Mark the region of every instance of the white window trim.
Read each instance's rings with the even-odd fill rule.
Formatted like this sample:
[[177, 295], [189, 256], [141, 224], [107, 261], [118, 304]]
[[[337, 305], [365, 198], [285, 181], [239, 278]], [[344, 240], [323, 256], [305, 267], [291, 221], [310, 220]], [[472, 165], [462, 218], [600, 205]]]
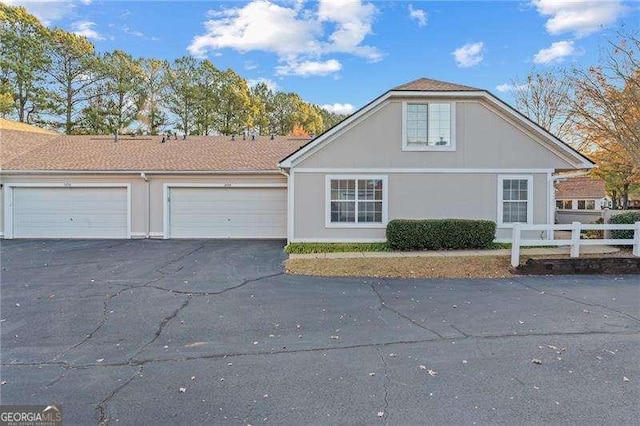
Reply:
[[527, 220], [526, 224], [534, 224], [533, 217], [533, 175], [498, 175], [497, 184], [497, 219], [496, 223], [499, 228], [513, 228], [514, 223], [507, 223], [503, 222], [503, 182], [506, 180], [527, 180]]
[[[325, 228], [386, 228], [388, 221], [388, 177], [385, 175], [325, 175]], [[382, 222], [378, 223], [365, 222], [341, 223], [335, 223], [331, 222], [331, 180], [371, 180], [373, 179], [382, 180]], [[356, 215], [357, 213], [357, 198], [356, 201]]]
[[[448, 101], [427, 101], [421, 102], [417, 100], [413, 102], [402, 101], [402, 151], [443, 151], [448, 152], [456, 150], [456, 102]], [[451, 121], [450, 119], [451, 131], [451, 144], [448, 146], [430, 146], [426, 144], [422, 145], [418, 144], [410, 144], [414, 146], [409, 146], [407, 143], [407, 131], [406, 127], [407, 107], [408, 103], [415, 104], [423, 104], [427, 105], [431, 103], [449, 103], [450, 107]]]

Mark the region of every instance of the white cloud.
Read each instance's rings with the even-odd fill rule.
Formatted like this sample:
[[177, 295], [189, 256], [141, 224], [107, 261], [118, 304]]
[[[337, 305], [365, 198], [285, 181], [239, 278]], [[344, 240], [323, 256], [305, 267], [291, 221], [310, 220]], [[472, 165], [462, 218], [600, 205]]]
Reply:
[[204, 23], [205, 33], [194, 37], [187, 49], [193, 56], [205, 57], [209, 51], [218, 51], [222, 49], [233, 49], [243, 53], [250, 51], [262, 51], [276, 54], [280, 63], [276, 70], [280, 75], [309, 75], [315, 68], [320, 76], [340, 70], [341, 66], [336, 60], [322, 60], [323, 56], [334, 53], [353, 54], [374, 62], [382, 58], [382, 54], [374, 47], [363, 44], [365, 38], [372, 33], [372, 26], [377, 10], [373, 4], [355, 0], [334, 1], [330, 0], [322, 0], [315, 6], [305, 8], [304, 2], [299, 1], [284, 3], [276, 3], [270, 0], [254, 0], [246, 5], [209, 11], [209, 19]]
[[598, 31], [607, 26], [614, 24], [618, 19], [627, 10], [620, 0], [532, 0], [532, 4], [537, 10], [539, 14], [549, 18], [546, 23], [546, 28], [549, 33], [554, 35], [566, 33], [572, 33], [579, 38]]
[[461, 68], [467, 68], [475, 66], [481, 63], [483, 59], [484, 42], [476, 42], [474, 43], [468, 43], [452, 52], [456, 62], [456, 65]]
[[347, 103], [341, 104], [343, 103], [336, 103], [332, 104], [327, 104], [321, 105], [321, 108], [326, 110], [332, 113], [343, 115], [348, 115], [352, 113], [355, 109], [353, 105]]
[[95, 22], [89, 21], [77, 21], [71, 24], [71, 28], [73, 33], [78, 35], [83, 36], [91, 40], [104, 40], [104, 37], [92, 28], [96, 25]]
[[276, 74], [281, 76], [292, 75], [302, 76], [305, 77], [313, 75], [325, 76], [340, 71], [342, 68], [342, 64], [338, 61], [334, 59], [330, 59], [326, 61], [301, 61], [303, 62], [290, 61], [282, 65], [276, 66]]
[[341, 1], [329, 0], [320, 0], [318, 10], [318, 20], [323, 23], [335, 24], [335, 31], [329, 35], [329, 43], [324, 43], [323, 52], [349, 53], [361, 56], [373, 61], [378, 61], [382, 59], [382, 55], [375, 47], [367, 46], [361, 44], [366, 36], [372, 33], [372, 24], [377, 11], [374, 5], [370, 3], [366, 4], [359, 0], [345, 0]]
[[252, 50], [259, 50], [277, 53], [281, 55], [295, 55], [308, 51], [316, 51], [320, 48], [315, 37], [321, 32], [318, 23], [298, 16], [298, 12], [294, 9], [285, 7], [263, 0], [256, 0], [242, 7], [210, 11], [209, 15], [212, 19], [205, 22], [206, 33], [195, 37], [188, 48], [189, 52], [197, 56], [204, 56], [208, 50], [215, 50], [229, 48], [244, 52]]
[[270, 79], [264, 78], [260, 77], [262, 78], [252, 79], [248, 79], [247, 82], [249, 86], [253, 87], [260, 83], [262, 83], [266, 84], [267, 88], [272, 91], [274, 92], [278, 91], [279, 88], [276, 82]]
[[560, 41], [552, 43], [550, 47], [541, 50], [533, 56], [533, 62], [537, 64], [546, 64], [562, 62], [566, 57], [578, 55], [580, 52], [575, 47], [573, 41]]
[[416, 21], [417, 22], [419, 27], [421, 27], [426, 26], [427, 22], [427, 12], [421, 9], [414, 9], [412, 4], [409, 4], [408, 9], [410, 18]]

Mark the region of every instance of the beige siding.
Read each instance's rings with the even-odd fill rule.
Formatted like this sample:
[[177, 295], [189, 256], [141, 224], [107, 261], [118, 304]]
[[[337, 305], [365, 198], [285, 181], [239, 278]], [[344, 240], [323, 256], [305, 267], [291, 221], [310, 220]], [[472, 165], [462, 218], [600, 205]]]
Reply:
[[[73, 184], [88, 183], [129, 183], [131, 187], [131, 229], [132, 237], [145, 237], [150, 233], [152, 237], [163, 237], [163, 184], [168, 183], [223, 184], [232, 184], [242, 183], [246, 184], [259, 183], [286, 183], [286, 177], [280, 174], [230, 175], [163, 175], [147, 174], [148, 183], [141, 178], [139, 173], [133, 174], [105, 174], [83, 175], [72, 174], [64, 175], [60, 174], [52, 175], [41, 174], [37, 175], [13, 175], [3, 176], [0, 181], [4, 184], [11, 183], [69, 183]], [[0, 232], [4, 232], [4, 219], [3, 192], [0, 202]]]
[[387, 167], [400, 168], [404, 167], [423, 168], [467, 168], [514, 169], [518, 168], [539, 169], [573, 168], [574, 166], [556, 154], [560, 149], [555, 147], [553, 152], [544, 146], [517, 124], [504, 116], [484, 101], [456, 101], [456, 152], [402, 152], [402, 99], [394, 99], [385, 104], [378, 110], [353, 127], [338, 134], [335, 139], [313, 154], [301, 161], [296, 167], [314, 168], [346, 168]]
[[[449, 173], [394, 173], [388, 175], [388, 219], [460, 218], [497, 220], [498, 192], [498, 174], [486, 173], [469, 174]], [[295, 193], [294, 240], [368, 240], [385, 238], [385, 229], [339, 228], [325, 228], [325, 216], [327, 205], [325, 198], [325, 174], [317, 173], [295, 173]], [[547, 223], [547, 174], [535, 174], [533, 188], [533, 222], [539, 224]], [[498, 231], [497, 238], [503, 239], [511, 237], [511, 229], [503, 228]]]

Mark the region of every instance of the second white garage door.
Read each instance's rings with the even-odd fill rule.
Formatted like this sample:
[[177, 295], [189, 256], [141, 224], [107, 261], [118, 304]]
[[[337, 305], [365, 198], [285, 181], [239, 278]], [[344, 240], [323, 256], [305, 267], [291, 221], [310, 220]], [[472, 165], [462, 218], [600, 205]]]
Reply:
[[286, 238], [286, 217], [287, 205], [286, 188], [246, 188], [168, 187], [168, 238]]

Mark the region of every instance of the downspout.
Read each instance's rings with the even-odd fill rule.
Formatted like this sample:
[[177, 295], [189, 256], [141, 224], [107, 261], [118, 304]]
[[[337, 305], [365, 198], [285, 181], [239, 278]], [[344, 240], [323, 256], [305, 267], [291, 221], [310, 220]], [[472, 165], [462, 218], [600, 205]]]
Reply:
[[144, 180], [145, 184], [146, 197], [145, 206], [145, 238], [150, 238], [150, 219], [151, 221], [150, 212], [150, 185], [149, 180], [145, 172], [141, 172], [140, 177]]

